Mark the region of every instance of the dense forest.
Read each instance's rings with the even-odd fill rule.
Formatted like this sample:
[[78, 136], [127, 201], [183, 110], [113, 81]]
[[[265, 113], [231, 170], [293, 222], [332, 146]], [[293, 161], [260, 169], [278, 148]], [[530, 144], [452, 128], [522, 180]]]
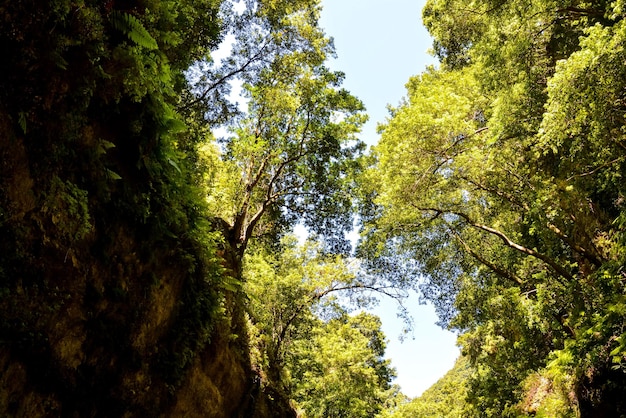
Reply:
[[472, 372], [462, 381], [467, 405], [461, 416], [494, 417], [531, 416], [625, 417], [626, 362], [624, 242], [625, 212], [624, 200], [626, 87], [624, 2], [560, 1], [484, 1], [430, 0], [423, 11], [424, 22], [434, 38], [433, 50], [441, 64], [408, 80], [406, 100], [392, 110], [387, 122], [380, 127], [381, 139], [374, 151], [375, 165], [366, 170], [364, 185], [375, 205], [363, 214], [365, 243], [360, 250], [365, 258], [411, 262], [423, 276], [419, 286], [423, 296], [435, 304], [442, 324], [459, 332], [459, 343]]
[[[406, 97], [379, 127], [380, 142], [370, 150], [358, 139], [367, 115], [362, 101], [342, 87], [344, 74], [327, 65], [335, 53], [332, 38], [319, 26], [320, 0], [49, 0], [0, 3], [0, 230], [0, 415], [22, 417], [626, 417], [626, 202], [623, 175], [626, 171], [626, 3], [567, 0], [429, 0], [422, 12], [439, 64], [408, 80]], [[449, 373], [417, 399], [409, 400], [393, 382], [395, 372], [386, 358], [380, 319], [366, 310], [379, 297], [391, 297], [401, 304], [410, 289], [435, 306], [442, 326], [455, 331], [463, 354]], [[355, 250], [346, 236], [356, 225], [361, 233]], [[296, 236], [295, 227], [308, 230], [308, 237]]]

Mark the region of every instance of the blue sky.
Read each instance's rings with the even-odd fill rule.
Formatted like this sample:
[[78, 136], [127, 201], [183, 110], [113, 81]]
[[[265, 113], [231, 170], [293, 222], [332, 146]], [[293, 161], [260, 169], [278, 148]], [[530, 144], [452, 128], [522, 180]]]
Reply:
[[[425, 0], [322, 0], [323, 8], [320, 25], [335, 41], [338, 58], [331, 63], [332, 69], [344, 71], [346, 76], [344, 87], [365, 102], [370, 119], [363, 131], [361, 138], [371, 145], [378, 141], [376, 126], [388, 117], [387, 105], [396, 106], [405, 94], [405, 85], [411, 76], [422, 72], [426, 66], [435, 63], [435, 59], [427, 53], [432, 41], [421, 22], [421, 10], [424, 6]], [[409, 396], [418, 396], [451, 368], [459, 354], [455, 335], [435, 325], [437, 319], [431, 306], [419, 305], [415, 296], [409, 300], [408, 305], [414, 320], [414, 337], [399, 341], [403, 325], [396, 315], [396, 307], [393, 302], [383, 300], [374, 312], [381, 317], [384, 331], [388, 338], [387, 357], [391, 359], [398, 376], [395, 382], [401, 386], [404, 393]]]

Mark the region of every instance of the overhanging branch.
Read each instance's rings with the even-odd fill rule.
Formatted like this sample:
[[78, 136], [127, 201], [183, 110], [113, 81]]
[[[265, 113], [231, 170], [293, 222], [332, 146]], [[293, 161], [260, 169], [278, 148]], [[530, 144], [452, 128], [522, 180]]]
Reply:
[[455, 215], [463, 219], [471, 227], [482, 231], [499, 238], [504, 244], [504, 245], [521, 253], [538, 259], [542, 261], [550, 267], [559, 275], [570, 281], [574, 281], [575, 279], [571, 274], [554, 260], [546, 255], [535, 250], [524, 246], [515, 242], [511, 239], [503, 232], [489, 226], [476, 222], [468, 215], [462, 212], [457, 211], [445, 210], [429, 207], [419, 208], [419, 210], [443, 214]]

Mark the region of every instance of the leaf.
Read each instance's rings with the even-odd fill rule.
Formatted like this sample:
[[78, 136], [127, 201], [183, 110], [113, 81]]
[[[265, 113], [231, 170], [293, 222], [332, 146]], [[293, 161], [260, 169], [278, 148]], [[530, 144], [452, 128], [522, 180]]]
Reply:
[[224, 276], [222, 281], [221, 284], [221, 288], [228, 291], [233, 292], [238, 292], [241, 288], [242, 285], [241, 282], [234, 278], [230, 276]]
[[108, 169], [104, 169], [106, 170], [106, 173], [109, 179], [116, 180], [121, 180], [122, 178], [120, 175], [113, 171]]
[[130, 14], [119, 11], [113, 11], [110, 16], [110, 22], [113, 27], [126, 35], [127, 37], [138, 45], [147, 49], [158, 49], [158, 45], [156, 41], [142, 24], [141, 21], [134, 16]]
[[104, 154], [110, 149], [116, 147], [116, 145], [109, 141], [100, 139], [98, 143], [97, 149], [97, 153], [100, 155]]
[[172, 133], [178, 133], [185, 132], [187, 129], [187, 125], [182, 121], [178, 119], [172, 118], [168, 120], [167, 119], [166, 125], [168, 130]]
[[57, 67], [63, 70], [67, 70], [68, 64], [68, 63], [58, 52], [54, 52], [53, 55], [54, 62]]
[[27, 126], [26, 113], [24, 112], [19, 112], [19, 117], [18, 122], [24, 134], [28, 133], [27, 132]]
[[178, 172], [182, 174], [182, 172], [180, 168], [176, 162], [173, 159], [169, 158], [167, 160], [169, 164], [175, 168]]

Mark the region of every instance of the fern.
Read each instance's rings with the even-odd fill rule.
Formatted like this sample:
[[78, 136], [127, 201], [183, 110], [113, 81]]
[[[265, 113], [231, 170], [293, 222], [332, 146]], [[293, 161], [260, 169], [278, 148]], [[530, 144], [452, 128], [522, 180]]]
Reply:
[[110, 15], [110, 22], [113, 27], [123, 33], [132, 41], [138, 45], [147, 49], [158, 49], [158, 45], [155, 39], [154, 39], [143, 25], [139, 19], [132, 15], [121, 11], [113, 11]]

